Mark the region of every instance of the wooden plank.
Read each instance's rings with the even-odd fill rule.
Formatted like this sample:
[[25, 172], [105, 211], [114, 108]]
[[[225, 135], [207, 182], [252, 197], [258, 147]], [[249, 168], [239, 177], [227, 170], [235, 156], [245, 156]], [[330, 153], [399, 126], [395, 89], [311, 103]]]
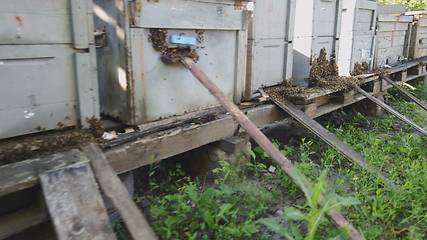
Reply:
[[[224, 115], [218, 116], [217, 120], [200, 125], [183, 126], [146, 136], [134, 141], [112, 148], [105, 150], [105, 154], [116, 173], [123, 173], [140, 167], [196, 148], [210, 143], [215, 142], [232, 135], [239, 129], [237, 124], [230, 115]], [[285, 113], [276, 106], [272, 104], [268, 104], [253, 109], [245, 110], [246, 115], [258, 126], [262, 126], [273, 123], [276, 121], [282, 120], [286, 117]]]
[[14, 192], [34, 186], [39, 183], [39, 174], [48, 171], [53, 171], [73, 164], [80, 161], [85, 157], [79, 150], [74, 149], [66, 152], [55, 154], [50, 155], [43, 158], [32, 159], [12, 164], [6, 165], [0, 167], [0, 197], [10, 193]]
[[382, 85], [381, 80], [376, 81], [372, 82], [371, 82], [361, 87], [367, 91], [367, 92], [371, 92], [371, 93], [375, 94], [381, 91], [382, 89]]
[[366, 97], [384, 109], [398, 118], [404, 122], [411, 126], [424, 135], [427, 136], [427, 131], [422, 128], [408, 119], [404, 116], [392, 108], [382, 101], [381, 101], [373, 96], [369, 93], [365, 92], [363, 89], [359, 88], [358, 91]]
[[298, 108], [307, 115], [310, 116], [314, 116], [316, 113], [317, 107], [317, 103], [310, 103], [312, 104], [302, 105], [296, 105], [297, 109]]
[[70, 2], [71, 6], [71, 14], [73, 37], [73, 42], [74, 48], [79, 49], [85, 49], [89, 48], [89, 37], [87, 11], [86, 0], [74, 0]]
[[322, 95], [324, 96], [320, 96], [316, 99], [316, 103], [318, 107], [319, 107], [326, 104], [330, 102], [330, 101], [331, 96], [329, 95]]
[[[182, 29], [187, 29], [238, 30], [243, 29], [244, 23], [244, 19], [242, 15], [243, 10], [234, 10], [234, 4], [226, 4], [222, 2], [214, 1], [209, 2], [205, 1], [201, 2], [197, 1], [185, 1], [185, 2], [178, 0], [169, 0], [167, 1], [159, 1], [155, 3], [150, 3], [146, 1], [142, 1], [141, 12], [136, 12], [135, 19], [135, 26], [145, 28], [159, 28]], [[191, 9], [192, 14], [182, 14], [184, 6], [187, 9]]]
[[314, 116], [310, 116], [313, 118], [316, 118], [323, 115], [339, 109], [354, 103], [362, 100], [366, 98], [360, 94], [356, 94], [355, 96], [354, 94], [354, 100], [351, 102], [340, 104], [342, 103], [331, 103], [317, 108], [316, 113]]
[[146, 240], [157, 239], [154, 233], [148, 223], [142, 215], [140, 211], [131, 198], [121, 181], [108, 163], [107, 159], [98, 146], [94, 143], [91, 143], [87, 146], [81, 148], [87, 156], [91, 159], [92, 165], [96, 176], [105, 195], [111, 199], [115, 206], [119, 211], [126, 225], [134, 239], [142, 239]]
[[[245, 87], [244, 89], [245, 84], [244, 79], [245, 81], [247, 58], [247, 44], [248, 34], [246, 30], [240, 30], [237, 34], [237, 49], [236, 54], [237, 52], [236, 74], [236, 81], [234, 98], [234, 102], [239, 103], [245, 96]], [[244, 22], [246, 26], [249, 18], [248, 12], [244, 12], [245, 14], [246, 19], [244, 19]]]
[[74, 53], [75, 62], [76, 68], [76, 79], [77, 85], [78, 103], [79, 109], [80, 125], [86, 128], [90, 128], [90, 124], [86, 120], [94, 117], [99, 118], [96, 114], [96, 108], [99, 108], [99, 106], [95, 106], [94, 102], [94, 98], [97, 98], [98, 94], [98, 89], [93, 87], [91, 79], [92, 79], [90, 57], [90, 53]]
[[412, 22], [413, 18], [413, 16], [394, 16], [383, 14], [379, 14], [378, 17], [378, 21], [381, 22], [403, 22], [408, 23]]
[[163, 119], [153, 122], [137, 125], [139, 131], [144, 131], [149, 130], [155, 128], [161, 127], [175, 123], [181, 122], [185, 122], [185, 121], [190, 119], [194, 119], [201, 116], [211, 114], [215, 114], [224, 113], [225, 111], [226, 110], [221, 107], [212, 107], [214, 108], [203, 109], [177, 116], [173, 116], [165, 119]]
[[402, 15], [400, 14], [405, 14], [406, 10], [406, 5], [404, 4], [399, 4], [395, 5], [382, 5], [378, 6], [377, 14], [381, 16], [381, 15], [386, 14], [397, 14]]
[[41, 174], [40, 177], [42, 187], [45, 197], [47, 206], [55, 228], [56, 233], [59, 240], [74, 239], [100, 240], [109, 239], [116, 239], [115, 235], [111, 228], [108, 216], [100, 194], [92, 171], [87, 162], [82, 162], [54, 171]]
[[46, 221], [50, 219], [45, 208], [39, 203], [33, 205], [9, 214], [3, 215], [5, 216], [0, 216], [0, 239], [4, 239], [31, 227]]
[[354, 94], [355, 92], [356, 91], [352, 90], [348, 92], [340, 92], [336, 93], [331, 96], [331, 101], [333, 102], [337, 102], [343, 104], [345, 104], [353, 102], [354, 98]]

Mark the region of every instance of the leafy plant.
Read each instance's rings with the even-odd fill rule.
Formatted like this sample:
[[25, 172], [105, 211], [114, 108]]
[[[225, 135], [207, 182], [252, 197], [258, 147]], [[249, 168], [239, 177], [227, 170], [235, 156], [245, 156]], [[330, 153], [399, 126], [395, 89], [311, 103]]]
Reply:
[[[179, 188], [177, 192], [155, 197], [152, 199], [153, 203], [150, 208], [153, 229], [162, 239], [180, 239], [184, 238], [193, 239], [241, 239], [256, 235], [261, 237], [263, 235], [254, 224], [255, 219], [264, 214], [269, 204], [273, 203], [274, 199], [271, 193], [262, 185], [252, 180], [240, 178], [244, 171], [238, 168], [231, 168], [230, 164], [226, 161], [220, 161], [220, 167], [213, 171], [221, 175], [221, 177], [216, 183], [216, 187], [210, 187], [204, 190], [198, 182], [188, 182]], [[259, 163], [255, 168], [263, 168]]]
[[[321, 194], [325, 189], [325, 184], [327, 172], [323, 171], [316, 181], [311, 191], [305, 187], [305, 184], [299, 184], [301, 186], [307, 201], [306, 206], [292, 207], [285, 208], [284, 213], [284, 217], [290, 220], [299, 221], [305, 221], [307, 225], [307, 231], [305, 235], [305, 239], [310, 240], [315, 239], [315, 235], [320, 225], [327, 222], [325, 215], [333, 209], [339, 210], [342, 206], [348, 206], [360, 204], [358, 199], [350, 197], [341, 197], [335, 194], [329, 194], [320, 199]], [[294, 237], [286, 231], [284, 227], [281, 227], [271, 219], [264, 218], [257, 221], [258, 223], [266, 225], [269, 229], [276, 232], [287, 239], [295, 239]], [[300, 172], [293, 169], [293, 173], [301, 182], [304, 177]], [[344, 234], [348, 237], [348, 233], [345, 232], [346, 229], [340, 229], [343, 231], [333, 238], [335, 239]], [[296, 234], [296, 240], [297, 239], [302, 239], [302, 234]], [[304, 214], [303, 209], [308, 208], [308, 212]], [[320, 201], [320, 207], [318, 204]]]
[[407, 6], [407, 11], [414, 11], [427, 10], [427, 3], [423, 0], [380, 0], [377, 2], [381, 5], [385, 5], [402, 4], [406, 4]]

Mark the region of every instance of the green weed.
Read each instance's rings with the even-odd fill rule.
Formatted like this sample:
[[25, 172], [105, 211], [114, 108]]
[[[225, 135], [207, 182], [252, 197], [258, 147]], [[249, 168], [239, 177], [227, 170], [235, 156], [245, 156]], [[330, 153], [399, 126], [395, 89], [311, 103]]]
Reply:
[[[244, 173], [241, 169], [232, 169], [227, 161], [220, 161], [220, 167], [213, 171], [221, 176], [215, 183], [216, 185], [203, 190], [198, 181], [191, 181], [183, 185], [174, 193], [170, 193], [153, 198], [153, 203], [150, 208], [153, 221], [152, 226], [157, 235], [163, 239], [244, 239], [250, 236], [257, 236], [261, 239], [266, 237], [264, 235], [254, 223], [255, 219], [263, 215], [270, 205], [274, 203], [275, 199], [272, 194], [264, 185], [252, 180], [240, 178]], [[266, 167], [261, 164], [254, 164], [253, 168], [259, 172]]]

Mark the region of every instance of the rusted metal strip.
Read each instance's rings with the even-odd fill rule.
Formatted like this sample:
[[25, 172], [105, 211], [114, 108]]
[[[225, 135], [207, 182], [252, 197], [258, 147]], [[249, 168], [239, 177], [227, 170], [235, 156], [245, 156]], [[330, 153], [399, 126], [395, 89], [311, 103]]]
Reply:
[[422, 128], [408, 119], [404, 116], [392, 108], [382, 101], [374, 97], [372, 94], [368, 93], [362, 89], [358, 87], [358, 91], [367, 98], [386, 110], [387, 111], [395, 116], [404, 122], [410, 125], [418, 131], [424, 135], [427, 136], [427, 131]]
[[[300, 182], [308, 189], [312, 192], [311, 183], [305, 178], [301, 180], [297, 177], [302, 174], [271, 142], [243, 112], [231, 101], [228, 98], [213, 82], [190, 58], [183, 58], [181, 61], [192, 73], [229, 112], [235, 119], [265, 151], [271, 157], [272, 157], [281, 168], [294, 182], [300, 188]], [[335, 225], [339, 227], [344, 227], [349, 230], [350, 238], [355, 240], [364, 239], [361, 235], [338, 211], [333, 210], [328, 213], [328, 216]], [[323, 195], [319, 198], [322, 199]], [[295, 174], [296, 171], [299, 174]]]
[[389, 178], [385, 176], [379, 171], [376, 169], [371, 167], [366, 159], [325, 128], [303, 112], [299, 109], [293, 104], [289, 102], [284, 103], [276, 99], [271, 98], [277, 105], [315, 134], [331, 147], [340, 152], [344, 157], [360, 166], [365, 169], [372, 174], [380, 176], [386, 184], [388, 184], [394, 187], [397, 187], [393, 181]]
[[380, 75], [380, 78], [384, 80], [390, 84], [394, 87], [398, 89], [400, 92], [404, 94], [406, 98], [411, 100], [414, 102], [422, 108], [427, 111], [427, 106], [425, 105], [418, 99], [403, 88], [398, 84], [388, 77], [384, 76], [385, 75]]

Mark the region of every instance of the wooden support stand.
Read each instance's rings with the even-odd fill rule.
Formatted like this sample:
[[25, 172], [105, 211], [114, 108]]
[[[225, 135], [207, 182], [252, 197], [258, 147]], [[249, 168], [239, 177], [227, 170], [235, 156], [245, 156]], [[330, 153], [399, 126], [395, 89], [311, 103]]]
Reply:
[[340, 103], [342, 104], [346, 104], [350, 103], [354, 101], [355, 90], [350, 90], [352, 91], [344, 92], [339, 92], [332, 94], [331, 99], [332, 102]]
[[62, 240], [75, 239], [88, 239], [101, 240], [116, 239], [115, 235], [111, 228], [107, 213], [100, 194], [93, 174], [87, 162], [85, 163], [80, 163], [61, 169], [41, 174], [40, 179], [48, 209], [53, 222], [58, 239]]

